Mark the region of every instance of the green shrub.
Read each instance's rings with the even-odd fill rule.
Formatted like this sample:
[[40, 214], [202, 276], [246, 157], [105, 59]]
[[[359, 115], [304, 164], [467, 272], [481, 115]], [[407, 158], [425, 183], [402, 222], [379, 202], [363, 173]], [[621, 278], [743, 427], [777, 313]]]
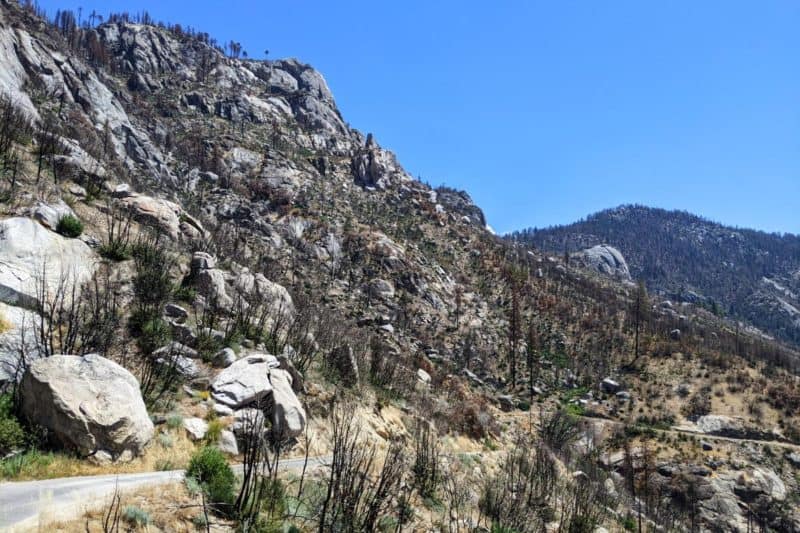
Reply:
[[5, 455], [11, 452], [19, 449], [24, 446], [26, 439], [26, 434], [16, 418], [0, 418], [0, 454]]
[[190, 460], [186, 473], [186, 478], [193, 478], [199, 483], [206, 494], [212, 506], [219, 512], [226, 512], [234, 502], [234, 491], [235, 477], [223, 453], [214, 446], [206, 446], [195, 453]]
[[179, 429], [183, 427], [183, 420], [184, 420], [182, 415], [178, 413], [173, 413], [168, 415], [166, 420], [166, 424], [169, 429], [175, 430]]
[[12, 406], [13, 404], [11, 394], [4, 394], [0, 396], [0, 455], [6, 455], [11, 452], [19, 449], [24, 446], [26, 439], [26, 435], [21, 425], [13, 413]]
[[130, 246], [126, 243], [116, 241], [102, 244], [98, 249], [98, 253], [104, 258], [115, 262], [119, 262], [127, 260], [131, 258], [131, 253]]
[[153, 316], [147, 311], [136, 310], [131, 315], [129, 319], [129, 328], [132, 334], [137, 337], [136, 341], [142, 353], [150, 354], [157, 349], [165, 345], [171, 340], [172, 332], [170, 325], [159, 316]]
[[206, 530], [207, 525], [207, 521], [205, 515], [199, 514], [192, 517], [192, 522], [195, 527], [200, 530]]
[[629, 516], [623, 520], [622, 524], [623, 528], [627, 531], [635, 531], [637, 527], [637, 523], [635, 519], [633, 517]]
[[76, 238], [80, 236], [85, 228], [83, 224], [76, 216], [69, 214], [59, 218], [56, 229], [57, 233], [69, 238]]
[[126, 506], [123, 511], [123, 516], [126, 521], [136, 526], [148, 526], [152, 521], [150, 514], [146, 511], [133, 505], [129, 506]]
[[197, 297], [197, 293], [196, 289], [190, 286], [178, 285], [173, 289], [173, 297], [178, 300], [189, 303], [193, 303]]
[[165, 433], [160, 433], [158, 436], [158, 441], [162, 448], [172, 448], [174, 444], [174, 439], [171, 434]]
[[24, 474], [28, 477], [35, 478], [39, 478], [46, 477], [49, 468], [55, 457], [53, 453], [49, 453], [43, 454], [36, 449], [32, 449], [25, 452], [0, 461], [0, 477], [7, 479], [14, 479]]

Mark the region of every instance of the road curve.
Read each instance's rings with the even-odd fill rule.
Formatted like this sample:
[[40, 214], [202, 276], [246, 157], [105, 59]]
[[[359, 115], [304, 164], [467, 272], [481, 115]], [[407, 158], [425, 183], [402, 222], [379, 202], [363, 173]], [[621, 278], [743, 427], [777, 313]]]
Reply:
[[[118, 487], [121, 493], [144, 487], [182, 481], [184, 477], [184, 470], [74, 477], [20, 482], [0, 482], [0, 531], [18, 532], [35, 530], [48, 521], [73, 519], [88, 508], [104, 504]], [[283, 470], [299, 470], [303, 468], [304, 458], [282, 460], [278, 467]], [[330, 457], [315, 457], [308, 459], [308, 469], [329, 463]], [[241, 471], [241, 465], [235, 465], [234, 470]]]

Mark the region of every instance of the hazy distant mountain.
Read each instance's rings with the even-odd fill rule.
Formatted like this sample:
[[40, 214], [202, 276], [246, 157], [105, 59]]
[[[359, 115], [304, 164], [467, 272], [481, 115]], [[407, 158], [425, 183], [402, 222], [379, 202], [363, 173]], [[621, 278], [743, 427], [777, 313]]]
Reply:
[[800, 237], [789, 234], [785, 235], [728, 227], [682, 211], [670, 211], [635, 205], [627, 205], [599, 212], [573, 224], [542, 229], [527, 229], [511, 235], [536, 247], [561, 254], [567, 251], [571, 253], [600, 244], [608, 244], [620, 250], [627, 261], [633, 278], [643, 279], [651, 290], [657, 291], [672, 299], [703, 303], [724, 313], [747, 320], [771, 334], [800, 345]]

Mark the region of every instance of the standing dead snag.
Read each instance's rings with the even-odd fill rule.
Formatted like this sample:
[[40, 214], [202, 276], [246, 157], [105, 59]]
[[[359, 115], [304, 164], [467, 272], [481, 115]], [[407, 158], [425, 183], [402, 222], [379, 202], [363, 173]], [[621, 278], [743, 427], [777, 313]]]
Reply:
[[319, 519], [319, 533], [334, 531], [362, 532], [375, 531], [379, 520], [388, 513], [392, 495], [397, 493], [402, 482], [406, 467], [402, 447], [399, 442], [391, 442], [375, 480], [372, 471], [377, 465], [378, 450], [375, 444], [365, 442], [361, 434], [360, 426], [352, 417], [352, 407], [338, 403], [332, 410], [331, 419], [333, 438], [333, 454], [326, 493], [323, 501]]
[[[243, 425], [242, 438], [243, 473], [241, 487], [235, 503], [238, 517], [244, 531], [248, 531], [252, 527], [256, 527], [264, 504], [268, 497], [275, 494], [275, 489], [279, 482], [277, 478], [280, 453], [284, 440], [277, 436], [274, 443], [269, 442], [269, 435], [265, 430], [263, 410], [265, 401], [261, 400], [258, 405], [258, 409], [250, 411], [242, 420]], [[275, 507], [270, 500], [268, 509], [271, 514]]]
[[418, 420], [415, 432], [415, 458], [412, 470], [416, 489], [422, 498], [429, 498], [434, 496], [441, 481], [440, 449], [436, 431], [432, 424], [423, 420]]
[[520, 343], [522, 335], [522, 311], [521, 311], [523, 292], [526, 274], [522, 269], [514, 267], [508, 267], [505, 272], [505, 277], [508, 289], [510, 293], [510, 302], [508, 310], [508, 328], [509, 348], [508, 346], [509, 374], [510, 381], [512, 389], [516, 386], [517, 378], [517, 361]]

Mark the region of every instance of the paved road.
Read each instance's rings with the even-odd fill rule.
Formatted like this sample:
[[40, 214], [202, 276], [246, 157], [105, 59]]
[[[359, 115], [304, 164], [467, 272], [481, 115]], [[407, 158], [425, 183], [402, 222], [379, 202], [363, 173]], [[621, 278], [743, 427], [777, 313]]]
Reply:
[[[27, 531], [36, 530], [39, 525], [54, 519], [71, 519], [91, 505], [104, 504], [118, 487], [121, 492], [183, 480], [184, 470], [76, 477], [20, 482], [0, 482], [0, 531]], [[303, 458], [282, 460], [279, 467], [284, 470], [301, 470], [304, 462]], [[308, 458], [308, 469], [328, 463], [329, 457]], [[241, 471], [241, 465], [236, 465], [233, 470]]]
[[[709, 441], [719, 441], [742, 444], [743, 443], [750, 443], [760, 445], [768, 445], [794, 451], [800, 451], [800, 445], [776, 440], [756, 439], [750, 439], [716, 435], [703, 432], [689, 427], [673, 426], [669, 429], [654, 429], [656, 433], [680, 436], [690, 436]], [[582, 418], [593, 422], [617, 426], [624, 426], [629, 424], [615, 420], [593, 417], [582, 416]]]

